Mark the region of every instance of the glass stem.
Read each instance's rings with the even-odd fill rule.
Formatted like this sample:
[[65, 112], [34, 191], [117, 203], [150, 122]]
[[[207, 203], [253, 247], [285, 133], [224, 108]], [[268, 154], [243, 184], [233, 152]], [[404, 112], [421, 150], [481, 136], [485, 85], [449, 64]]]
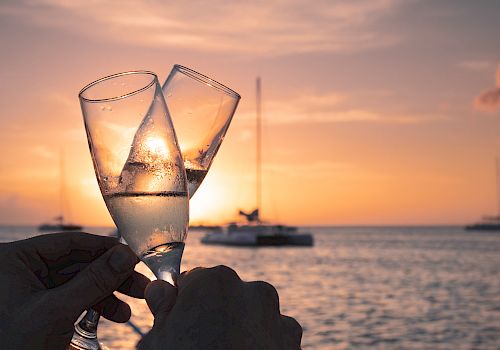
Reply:
[[141, 259], [150, 269], [155, 275], [159, 279], [166, 281], [175, 286], [177, 278], [180, 273], [180, 266], [185, 244], [182, 242], [172, 242], [156, 247], [146, 253]]
[[96, 311], [92, 309], [88, 309], [86, 314], [81, 320], [75, 327], [75, 331], [69, 347], [69, 349], [90, 350], [100, 350], [101, 348], [97, 339], [97, 330], [100, 314]]
[[98, 323], [100, 318], [100, 314], [96, 311], [92, 309], [88, 309], [86, 314], [82, 319], [76, 326], [78, 330], [80, 330], [86, 334], [90, 335], [94, 338], [98, 337], [96, 335]]

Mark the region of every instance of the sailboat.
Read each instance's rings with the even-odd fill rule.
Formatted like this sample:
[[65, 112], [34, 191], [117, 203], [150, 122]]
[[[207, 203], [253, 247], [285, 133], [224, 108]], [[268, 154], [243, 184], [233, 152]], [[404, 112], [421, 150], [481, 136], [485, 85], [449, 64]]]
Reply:
[[257, 111], [256, 116], [257, 120], [256, 165], [256, 200], [257, 208], [248, 214], [240, 210], [239, 215], [243, 216], [246, 220], [246, 224], [243, 225], [234, 223], [228, 225], [226, 229], [221, 232], [211, 232], [206, 234], [201, 240], [202, 243], [207, 244], [233, 246], [284, 246], [288, 245], [295, 246], [314, 246], [314, 239], [311, 233], [305, 232], [299, 232], [296, 227], [281, 225], [272, 225], [263, 223], [260, 218], [261, 196], [262, 189], [261, 186], [261, 119], [261, 79], [257, 78], [256, 90], [257, 102]]
[[74, 224], [69, 223], [65, 223], [63, 213], [63, 209], [65, 200], [64, 171], [63, 156], [61, 153], [60, 160], [60, 176], [59, 180], [60, 184], [59, 191], [59, 215], [53, 219], [55, 221], [52, 223], [44, 223], [38, 226], [38, 230], [46, 232], [67, 231], [78, 231], [82, 229], [82, 226]]
[[493, 216], [484, 216], [481, 221], [467, 226], [464, 228], [469, 231], [500, 231], [500, 188], [499, 184], [500, 168], [500, 161], [498, 157], [496, 159], [496, 179], [497, 201], [497, 215]]

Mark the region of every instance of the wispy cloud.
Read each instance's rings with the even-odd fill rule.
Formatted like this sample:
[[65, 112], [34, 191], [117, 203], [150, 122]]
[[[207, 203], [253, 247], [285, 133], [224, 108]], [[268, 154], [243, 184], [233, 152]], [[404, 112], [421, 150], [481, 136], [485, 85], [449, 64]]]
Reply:
[[[270, 101], [265, 103], [263, 109], [265, 117], [266, 123], [275, 124], [312, 123], [349, 123], [358, 122], [381, 123], [404, 124], [417, 124], [449, 120], [448, 116], [444, 114], [398, 114], [391, 112], [376, 111], [359, 105], [350, 99], [345, 95], [332, 92], [324, 94], [314, 94], [298, 96], [293, 96], [286, 99]], [[255, 118], [255, 111], [243, 111], [238, 113], [238, 118], [252, 120]]]
[[486, 60], [467, 60], [458, 63], [458, 66], [464, 69], [472, 71], [486, 71], [490, 69], [494, 66], [494, 62]]
[[307, 178], [318, 178], [331, 177], [333, 175], [339, 176], [346, 175], [351, 175], [359, 172], [359, 168], [356, 164], [330, 161], [315, 161], [317, 162], [308, 163], [307, 166], [298, 167], [294, 164], [274, 163], [265, 163], [263, 168], [265, 172], [269, 172], [278, 175], [298, 177], [302, 179]]
[[69, 1], [55, 0], [7, 2], [0, 5], [0, 15], [16, 16], [42, 26], [62, 28], [99, 39], [119, 41], [134, 45], [167, 48], [181, 48], [199, 51], [270, 55], [278, 55], [308, 52], [352, 52], [396, 44], [400, 38], [398, 34], [377, 30], [377, 23], [392, 13], [400, 4], [402, 0], [370, 0], [342, 1], [320, 0], [310, 4], [302, 0], [282, 0], [242, 2], [228, 2], [224, 0], [167, 2], [159, 0], [144, 2], [133, 1], [77, 0]]
[[36, 145], [31, 148], [31, 153], [35, 155], [44, 159], [55, 159], [56, 155], [52, 150], [47, 147], [43, 145]]
[[500, 109], [500, 62], [496, 71], [496, 87], [489, 89], [484, 91], [476, 97], [474, 101], [474, 105], [478, 110], [488, 112], [494, 112], [498, 109]]

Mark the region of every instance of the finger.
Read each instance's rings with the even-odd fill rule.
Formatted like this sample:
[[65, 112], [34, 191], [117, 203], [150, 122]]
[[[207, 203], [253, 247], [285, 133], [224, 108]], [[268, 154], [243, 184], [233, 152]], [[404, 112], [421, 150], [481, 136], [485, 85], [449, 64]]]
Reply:
[[145, 297], [147, 304], [155, 318], [161, 317], [159, 318], [166, 317], [174, 305], [177, 297], [177, 289], [167, 282], [160, 280], [155, 280], [149, 284], [146, 288], [145, 293]]
[[[37, 272], [40, 270], [34, 271], [37, 276], [45, 286], [48, 289], [57, 287], [67, 282], [88, 266], [91, 261], [89, 262], [76, 262], [60, 270], [49, 270], [46, 274], [42, 275]], [[132, 275], [119, 287], [118, 291], [129, 296], [144, 299], [144, 289], [150, 281], [147, 277], [138, 272], [134, 271]]]
[[[178, 277], [176, 282], [178, 288], [184, 287], [191, 279], [196, 278], [196, 274], [197, 274], [207, 269], [203, 267], [196, 267], [190, 270], [187, 270], [181, 273]], [[195, 274], [194, 278], [193, 274]]]
[[147, 286], [151, 281], [145, 276], [137, 271], [133, 271], [131, 275], [122, 283], [118, 289], [119, 292], [135, 298], [139, 298], [144, 299], [144, 293]]
[[178, 280], [177, 283], [180, 293], [189, 286], [194, 285], [202, 285], [207, 288], [214, 288], [233, 289], [234, 285], [242, 282], [237, 273], [232, 269], [223, 265], [219, 265], [211, 268], [203, 268], [199, 267], [192, 270], [181, 275]]
[[[61, 263], [60, 268], [55, 268], [53, 263], [50, 270], [44, 261], [40, 261], [40, 264], [43, 265], [43, 269], [38, 268], [34, 268], [35, 262], [33, 262], [31, 267], [33, 272], [40, 280], [44, 284], [47, 289], [55, 288], [67, 282], [73, 278], [77, 274], [82, 271], [88, 266], [91, 261], [80, 262], [76, 261], [72, 262], [65, 262]], [[90, 261], [91, 257], [88, 258]]]
[[111, 321], [122, 323], [126, 322], [130, 319], [131, 315], [131, 309], [129, 305], [112, 294], [97, 304], [92, 307], [95, 311], [99, 312], [102, 316]]
[[198, 270], [202, 270], [206, 268], [203, 267], [196, 267], [190, 270], [183, 271], [180, 275], [179, 278], [181, 277], [185, 277], [189, 274], [193, 272]]
[[137, 262], [137, 258], [128, 246], [120, 244], [111, 249], [94, 261], [84, 270], [67, 283], [57, 288], [47, 291], [56, 304], [62, 304], [61, 311], [67, 315], [79, 314], [84, 310], [89, 307], [96, 304], [111, 294], [132, 274], [134, 266]]
[[30, 253], [35, 254], [40, 259], [46, 263], [49, 269], [54, 268], [63, 268], [68, 266], [75, 262], [89, 262], [95, 259], [112, 247], [120, 243], [115, 239], [117, 238], [101, 236], [80, 232], [73, 232], [69, 233], [59, 233], [43, 235], [16, 242], [16, 245], [21, 245], [26, 253], [28, 267], [31, 260]]
[[281, 315], [281, 321], [284, 337], [283, 337], [285, 344], [286, 349], [296, 350], [300, 349], [302, 335], [303, 331], [301, 325], [293, 318], [285, 315]]

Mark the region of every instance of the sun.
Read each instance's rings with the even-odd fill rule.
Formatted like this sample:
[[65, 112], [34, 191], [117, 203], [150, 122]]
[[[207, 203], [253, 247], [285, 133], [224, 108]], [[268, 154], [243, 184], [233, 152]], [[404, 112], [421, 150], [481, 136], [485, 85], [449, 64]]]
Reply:
[[165, 142], [162, 138], [155, 136], [149, 136], [149, 137], [145, 139], [143, 144], [149, 156], [160, 157], [164, 159], [168, 158], [169, 152], [167, 146]]

